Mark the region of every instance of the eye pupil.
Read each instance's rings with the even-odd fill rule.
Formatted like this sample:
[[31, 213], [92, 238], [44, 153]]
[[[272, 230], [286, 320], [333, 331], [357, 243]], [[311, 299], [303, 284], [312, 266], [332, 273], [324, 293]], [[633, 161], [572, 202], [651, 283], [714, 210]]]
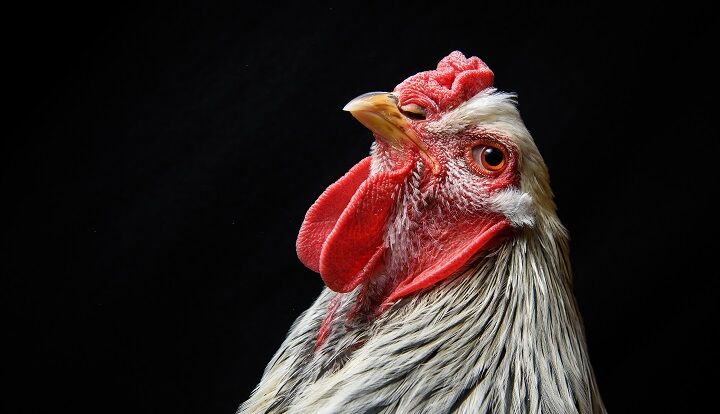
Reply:
[[482, 156], [483, 163], [491, 167], [496, 167], [500, 166], [503, 162], [504, 158], [504, 154], [499, 150], [495, 148], [490, 147], [486, 147], [483, 151]]
[[471, 149], [472, 150], [469, 155], [471, 155], [473, 164], [480, 168], [480, 172], [484, 173], [497, 174], [504, 170], [508, 163], [507, 152], [500, 147], [492, 145], [479, 145]]

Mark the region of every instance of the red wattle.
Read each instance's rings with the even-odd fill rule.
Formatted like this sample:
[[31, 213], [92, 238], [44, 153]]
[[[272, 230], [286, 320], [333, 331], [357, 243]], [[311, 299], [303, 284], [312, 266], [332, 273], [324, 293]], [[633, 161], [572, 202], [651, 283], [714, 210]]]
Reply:
[[382, 257], [385, 248], [384, 241], [384, 228], [395, 201], [395, 195], [414, 165], [413, 161], [400, 168], [375, 174], [363, 183], [354, 195], [324, 243], [320, 258], [320, 274], [327, 286], [336, 292], [349, 292], [369, 277]]
[[369, 177], [369, 157], [360, 162], [322, 194], [307, 213], [299, 234], [296, 245], [298, 256], [307, 267], [319, 273], [327, 286], [337, 292], [349, 292], [369, 277], [383, 256], [384, 248], [384, 229], [389, 215], [394, 205], [395, 195], [416, 162], [409, 160], [405, 165], [388, 172], [381, 172]]
[[379, 310], [383, 310], [399, 299], [421, 290], [429, 287], [450, 276], [465, 265], [477, 252], [490, 250], [497, 246], [507, 234], [511, 227], [508, 221], [500, 216], [485, 216], [477, 220], [461, 223], [454, 229], [452, 242], [446, 242], [442, 249], [433, 248], [431, 244], [427, 245], [427, 254], [432, 255], [433, 259], [421, 272], [415, 275], [408, 275], [390, 294], [383, 302]]
[[307, 212], [296, 242], [296, 250], [299, 258], [304, 265], [315, 272], [320, 272], [320, 256], [323, 244], [332, 230], [358, 188], [369, 176], [371, 157], [366, 157], [353, 167], [341, 178], [325, 190]]

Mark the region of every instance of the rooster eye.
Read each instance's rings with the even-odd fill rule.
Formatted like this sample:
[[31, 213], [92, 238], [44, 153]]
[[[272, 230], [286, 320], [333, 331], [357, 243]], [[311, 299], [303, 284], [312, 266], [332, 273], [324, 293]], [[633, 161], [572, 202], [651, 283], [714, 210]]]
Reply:
[[472, 156], [475, 163], [485, 171], [491, 173], [497, 173], [503, 170], [507, 163], [507, 158], [504, 151], [496, 147], [485, 145], [481, 145], [472, 149]]
[[424, 108], [416, 104], [409, 104], [398, 107], [402, 113], [409, 118], [417, 120], [424, 120], [426, 117], [426, 112]]

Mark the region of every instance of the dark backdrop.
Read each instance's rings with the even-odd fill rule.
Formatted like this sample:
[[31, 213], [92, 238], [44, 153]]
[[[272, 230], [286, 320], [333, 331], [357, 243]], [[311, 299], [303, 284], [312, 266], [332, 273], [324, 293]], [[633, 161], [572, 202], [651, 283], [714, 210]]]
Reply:
[[705, 60], [718, 50], [707, 38], [714, 22], [709, 11], [683, 3], [631, 12], [619, 6], [530, 8], [526, 6], [398, 5], [242, 5], [239, 1], [210, 5], [177, 2], [173, 4], [13, 6], [5, 11], [3, 66], [6, 111], [2, 158], [3, 223], [2, 266], [2, 343], [7, 346], [2, 370], [10, 382], [2, 391], [6, 412], [143, 412], [231, 413], [249, 394], [293, 320], [315, 299], [323, 284], [297, 260], [293, 243], [305, 212], [322, 190], [368, 153], [370, 134], [340, 108], [363, 91], [389, 90], [411, 74], [431, 68], [453, 49], [481, 57], [494, 70], [498, 89], [518, 92], [521, 112], [549, 166], [561, 217], [571, 233], [576, 294], [585, 320], [591, 356], [605, 401], [611, 412], [695, 410], [708, 400], [713, 371], [717, 273], [703, 264], [715, 252], [713, 215], [704, 206], [716, 189], [711, 183], [716, 165], [712, 80], [717, 68]]

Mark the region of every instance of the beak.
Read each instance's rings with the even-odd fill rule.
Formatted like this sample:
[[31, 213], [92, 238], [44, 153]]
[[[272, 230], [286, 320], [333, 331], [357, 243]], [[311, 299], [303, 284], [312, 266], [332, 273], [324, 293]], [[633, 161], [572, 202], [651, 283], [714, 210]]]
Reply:
[[346, 104], [343, 110], [347, 111], [361, 123], [373, 132], [384, 141], [396, 149], [400, 149], [409, 145], [416, 147], [435, 173], [438, 169], [438, 164], [430, 155], [427, 147], [417, 136], [406, 117], [402, 115], [397, 105], [397, 98], [394, 94], [386, 92], [371, 92], [359, 96]]

